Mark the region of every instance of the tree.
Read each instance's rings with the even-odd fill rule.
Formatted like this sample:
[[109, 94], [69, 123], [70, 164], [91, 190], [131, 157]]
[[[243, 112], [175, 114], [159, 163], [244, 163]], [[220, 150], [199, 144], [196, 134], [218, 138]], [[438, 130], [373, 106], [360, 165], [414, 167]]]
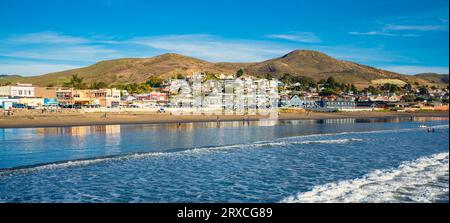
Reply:
[[413, 102], [415, 100], [415, 96], [411, 95], [405, 95], [401, 98], [406, 102]]
[[381, 91], [377, 88], [373, 86], [370, 86], [366, 88], [363, 90], [363, 92], [370, 93], [374, 95], [377, 95], [381, 93]]
[[355, 94], [358, 93], [358, 90], [354, 84], [351, 84], [350, 90]]
[[426, 86], [421, 86], [419, 89], [419, 94], [422, 95], [428, 95], [429, 91], [428, 93], [428, 90]]
[[401, 90], [400, 87], [396, 86], [398, 85], [387, 83], [386, 83], [380, 88], [384, 91], [386, 91], [390, 93], [396, 93], [400, 91]]
[[338, 95], [340, 92], [338, 90], [331, 88], [327, 88], [329, 87], [325, 88], [320, 92], [320, 96]]
[[337, 83], [337, 82], [331, 75], [326, 81], [324, 84], [324, 87], [327, 88], [335, 89], [339, 87], [339, 83]]
[[218, 80], [217, 76], [213, 73], [211, 72], [205, 72], [205, 76], [203, 81], [214, 80]]
[[403, 88], [405, 91], [410, 92], [412, 89], [412, 85], [409, 83], [408, 83], [404, 85]]
[[238, 78], [242, 76], [243, 76], [244, 72], [242, 69], [239, 69], [236, 73], [236, 77], [238, 77]]
[[151, 87], [153, 88], [157, 88], [161, 87], [161, 86], [163, 82], [164, 81], [160, 78], [155, 76], [151, 76], [145, 83]]
[[80, 77], [76, 74], [73, 74], [71, 77], [71, 79], [63, 84], [66, 87], [70, 87], [78, 89], [82, 89], [86, 88], [86, 86], [83, 82], [83, 79], [85, 78]]
[[99, 81], [101, 82], [95, 82], [91, 83], [91, 84], [90, 88], [93, 89], [103, 89], [108, 88], [108, 84], [104, 83], [106, 82]]
[[285, 73], [285, 75], [284, 73], [280, 80], [281, 81], [286, 84], [291, 84], [292, 82], [292, 78], [293, 78], [289, 73]]

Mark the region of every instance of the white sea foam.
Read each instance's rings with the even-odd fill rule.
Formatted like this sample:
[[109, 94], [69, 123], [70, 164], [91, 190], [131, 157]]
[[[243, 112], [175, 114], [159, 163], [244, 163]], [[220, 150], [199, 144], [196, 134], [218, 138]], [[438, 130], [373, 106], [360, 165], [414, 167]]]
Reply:
[[328, 202], [365, 202], [377, 203], [384, 202], [434, 202], [437, 197], [442, 196], [447, 196], [448, 201], [449, 186], [448, 182], [449, 178], [449, 152], [444, 152], [402, 163], [398, 168], [387, 170], [376, 170], [361, 178], [331, 183], [313, 187], [311, 191], [288, 197], [280, 201], [289, 203], [300, 202], [310, 203], [317, 202], [323, 203]]
[[[210, 147], [203, 147], [183, 150], [175, 152], [150, 152], [138, 153], [106, 157], [101, 157], [89, 159], [76, 160], [52, 163], [26, 167], [12, 168], [14, 169], [0, 171], [0, 174], [4, 173], [37, 171], [51, 169], [65, 168], [83, 166], [106, 162], [112, 162], [133, 159], [140, 159], [152, 157], [188, 155], [197, 155], [223, 151], [237, 149], [251, 149], [265, 147], [271, 147], [304, 144], [340, 144], [363, 141], [364, 140], [355, 138], [341, 139], [322, 139], [314, 140], [309, 138], [328, 136], [334, 136], [339, 135], [380, 133], [394, 131], [392, 132], [419, 130], [423, 130], [418, 128], [410, 128], [408, 129], [384, 130], [357, 132], [351, 132], [331, 133], [307, 135], [289, 137], [276, 139], [273, 141], [263, 141], [246, 144], [239, 144]], [[435, 126], [429, 126], [435, 128], [448, 128], [450, 125], [437, 125]]]

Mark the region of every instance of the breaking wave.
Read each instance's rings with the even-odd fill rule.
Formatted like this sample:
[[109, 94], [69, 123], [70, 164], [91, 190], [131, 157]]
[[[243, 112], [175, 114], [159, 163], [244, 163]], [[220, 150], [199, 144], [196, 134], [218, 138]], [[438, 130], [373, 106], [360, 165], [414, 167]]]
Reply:
[[[314, 137], [335, 136], [341, 135], [362, 134], [393, 132], [408, 131], [423, 130], [418, 128], [406, 128], [408, 129], [384, 130], [357, 132], [349, 132], [333, 133], [317, 134], [297, 136], [288, 137], [275, 139], [274, 141], [263, 141], [245, 144], [239, 144], [219, 146], [188, 148], [187, 149], [183, 148], [160, 152], [142, 152], [90, 158], [85, 159], [69, 160], [31, 165], [0, 169], [0, 175], [21, 172], [25, 172], [74, 167], [91, 165], [99, 163], [123, 161], [128, 160], [141, 159], [153, 157], [189, 155], [198, 155], [224, 151], [238, 149], [248, 149], [283, 146], [307, 144], [343, 144], [364, 141], [361, 139], [355, 138], [333, 139], [314, 139]], [[450, 125], [437, 125], [435, 126], [429, 126], [437, 129], [448, 128]]]
[[316, 186], [310, 191], [297, 194], [296, 196], [291, 196], [284, 199], [280, 202], [295, 203], [303, 202], [307, 203], [320, 202], [318, 203], [334, 202], [368, 202], [373, 203], [396, 202], [448, 202], [449, 184], [449, 153], [445, 152], [419, 158], [418, 160], [403, 162], [397, 169], [383, 170], [376, 170], [368, 174], [361, 178], [343, 181]]
[[0, 175], [5, 173], [37, 171], [51, 169], [74, 167], [90, 165], [99, 163], [121, 161], [135, 159], [140, 159], [152, 157], [190, 155], [198, 155], [237, 149], [251, 149], [267, 147], [269, 148], [273, 147], [303, 144], [340, 144], [363, 141], [362, 139], [350, 138], [348, 139], [340, 139], [318, 140], [310, 140], [290, 141], [278, 140], [270, 142], [268, 141], [258, 142], [246, 144], [240, 144], [220, 146], [203, 147], [186, 149], [177, 149], [161, 152], [144, 152], [121, 155], [99, 157], [84, 159], [64, 161], [16, 167], [17, 168], [10, 168], [0, 169]]

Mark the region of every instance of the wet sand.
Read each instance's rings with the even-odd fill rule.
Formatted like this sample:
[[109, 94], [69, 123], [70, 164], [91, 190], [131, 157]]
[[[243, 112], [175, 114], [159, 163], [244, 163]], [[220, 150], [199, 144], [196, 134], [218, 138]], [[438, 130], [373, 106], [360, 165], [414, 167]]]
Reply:
[[[168, 113], [144, 112], [108, 113], [94, 113], [64, 112], [63, 113], [41, 114], [16, 114], [12, 116], [0, 116], [0, 128], [17, 128], [40, 127], [82, 126], [93, 125], [120, 124], [140, 124], [165, 123], [207, 122], [228, 121], [241, 121], [248, 119], [252, 121], [264, 118], [263, 116], [254, 115], [250, 116], [234, 115], [172, 115]], [[449, 117], [449, 112], [433, 111], [427, 112], [421, 111], [419, 112], [404, 113], [398, 112], [345, 112], [323, 113], [316, 112], [304, 113], [279, 113], [278, 120], [308, 120], [329, 119], [352, 118], [372, 118], [395, 117]]]

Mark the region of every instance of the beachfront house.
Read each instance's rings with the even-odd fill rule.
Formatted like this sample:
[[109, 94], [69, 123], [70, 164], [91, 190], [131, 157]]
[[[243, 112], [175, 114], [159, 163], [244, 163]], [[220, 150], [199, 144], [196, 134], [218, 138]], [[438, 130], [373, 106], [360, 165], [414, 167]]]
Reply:
[[68, 89], [60, 89], [56, 90], [56, 97], [59, 103], [64, 104], [72, 104], [90, 106], [112, 107], [116, 107], [120, 105], [120, 99], [121, 91], [113, 88], [111, 89], [98, 89], [90, 90]]
[[303, 107], [303, 105], [302, 101], [299, 97], [298, 95], [294, 95], [287, 103], [287, 106], [290, 107]]
[[21, 84], [19, 83], [15, 85], [1, 86], [0, 89], [0, 97], [4, 97], [19, 98], [27, 97], [31, 98], [35, 97], [35, 87], [32, 86], [32, 84]]

